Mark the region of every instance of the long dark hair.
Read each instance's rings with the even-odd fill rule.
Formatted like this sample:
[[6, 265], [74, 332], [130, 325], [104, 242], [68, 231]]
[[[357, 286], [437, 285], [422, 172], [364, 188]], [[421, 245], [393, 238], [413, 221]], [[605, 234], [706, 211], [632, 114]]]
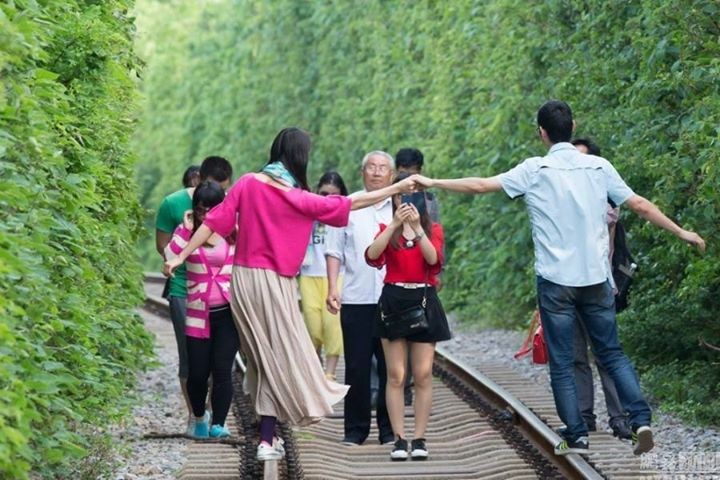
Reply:
[[271, 147], [268, 164], [280, 161], [294, 177], [302, 189], [309, 191], [307, 179], [307, 166], [309, 159], [309, 155], [312, 145], [309, 134], [303, 130], [296, 127], [289, 127], [280, 131], [275, 138]]
[[201, 224], [199, 213], [201, 209], [208, 211], [222, 202], [225, 196], [225, 192], [219, 184], [213, 181], [206, 181], [199, 184], [196, 188], [193, 195], [192, 202], [193, 232], [194, 234]]
[[332, 185], [336, 187], [340, 190], [340, 194], [344, 196], [348, 196], [348, 190], [341, 176], [338, 172], [333, 170], [329, 170], [324, 173], [320, 178], [317, 185], [316, 192], [324, 185]]
[[[432, 222], [427, 207], [424, 213], [420, 213], [420, 223], [428, 239], [432, 239]], [[402, 248], [400, 244], [399, 239], [402, 234], [403, 228], [398, 228], [393, 233], [390, 242], [393, 247], [397, 249]], [[411, 174], [407, 172], [401, 172], [396, 177], [393, 183], [397, 183], [402, 180], [409, 177]], [[394, 216], [397, 209], [394, 200], [392, 203], [392, 212]]]

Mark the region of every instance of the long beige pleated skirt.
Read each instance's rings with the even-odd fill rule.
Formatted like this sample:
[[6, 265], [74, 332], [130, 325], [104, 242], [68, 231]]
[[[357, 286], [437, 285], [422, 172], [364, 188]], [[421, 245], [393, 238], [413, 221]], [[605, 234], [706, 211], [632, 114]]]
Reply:
[[240, 347], [247, 360], [246, 386], [258, 415], [273, 416], [292, 425], [306, 425], [317, 422], [332, 412], [332, 406], [343, 399], [349, 387], [327, 380], [299, 310], [296, 279], [282, 276], [270, 270], [242, 267], [235, 265], [231, 284], [232, 294], [231, 308], [240, 338]]

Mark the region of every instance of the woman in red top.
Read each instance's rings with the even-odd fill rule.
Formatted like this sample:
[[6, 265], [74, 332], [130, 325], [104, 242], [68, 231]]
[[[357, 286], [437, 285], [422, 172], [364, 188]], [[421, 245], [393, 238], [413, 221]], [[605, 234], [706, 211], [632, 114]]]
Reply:
[[[431, 221], [426, 209], [423, 194], [415, 193], [411, 203], [401, 203], [401, 195], [393, 196], [393, 219], [389, 225], [380, 224], [380, 232], [365, 253], [367, 263], [378, 268], [386, 267], [385, 284], [380, 298], [377, 323], [387, 365], [386, 403], [393, 430], [397, 438], [391, 453], [391, 460], [406, 460], [408, 456], [408, 446], [404, 431], [404, 383], [408, 361], [408, 348], [416, 393], [414, 438], [410, 454], [414, 460], [425, 460], [428, 454], [424, 438], [432, 401], [432, 367], [436, 342], [447, 340], [451, 337], [446, 317], [436, 292], [437, 276], [441, 271], [444, 237], [441, 225]], [[400, 338], [390, 340], [381, 319], [381, 314], [388, 316], [422, 304], [425, 297], [425, 312], [429, 326], [424, 331]], [[402, 173], [396, 181], [404, 179]]]

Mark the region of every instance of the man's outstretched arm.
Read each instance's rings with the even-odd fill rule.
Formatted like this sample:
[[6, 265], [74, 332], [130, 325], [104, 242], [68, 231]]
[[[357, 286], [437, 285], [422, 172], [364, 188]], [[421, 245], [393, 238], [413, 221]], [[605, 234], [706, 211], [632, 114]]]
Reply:
[[417, 184], [425, 188], [438, 188], [450, 191], [462, 193], [477, 194], [487, 193], [501, 191], [502, 187], [499, 176], [486, 178], [478, 177], [469, 177], [454, 179], [432, 179], [419, 175], [413, 175], [412, 180]]
[[660, 210], [655, 204], [641, 196], [637, 195], [632, 195], [625, 203], [628, 207], [640, 216], [657, 226], [663, 228], [689, 244], [694, 245], [703, 253], [705, 250], [705, 241], [697, 234], [691, 231], [685, 230], [676, 224], [664, 214]]

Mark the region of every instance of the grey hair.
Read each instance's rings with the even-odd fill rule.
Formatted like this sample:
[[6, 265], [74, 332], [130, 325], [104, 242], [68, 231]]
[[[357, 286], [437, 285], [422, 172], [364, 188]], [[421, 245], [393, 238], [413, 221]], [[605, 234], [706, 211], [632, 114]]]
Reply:
[[372, 151], [368, 153], [363, 157], [361, 167], [363, 170], [371, 156], [379, 156], [383, 157], [389, 161], [390, 167], [393, 170], [395, 170], [395, 161], [393, 157], [388, 153], [380, 150], [375, 150], [377, 151]]

